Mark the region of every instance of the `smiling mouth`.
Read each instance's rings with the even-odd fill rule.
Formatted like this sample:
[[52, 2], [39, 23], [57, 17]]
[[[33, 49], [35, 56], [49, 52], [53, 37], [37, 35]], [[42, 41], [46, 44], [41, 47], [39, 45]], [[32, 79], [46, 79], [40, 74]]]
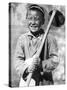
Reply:
[[30, 26], [34, 28], [38, 27], [39, 26], [33, 25]]

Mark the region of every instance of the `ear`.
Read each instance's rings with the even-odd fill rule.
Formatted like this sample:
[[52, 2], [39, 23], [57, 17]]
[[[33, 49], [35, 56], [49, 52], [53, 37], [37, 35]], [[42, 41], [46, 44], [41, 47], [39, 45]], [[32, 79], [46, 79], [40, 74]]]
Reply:
[[28, 13], [27, 11], [26, 18], [27, 20], [28, 14]]
[[41, 24], [43, 25], [45, 21], [45, 18], [42, 18], [42, 20]]

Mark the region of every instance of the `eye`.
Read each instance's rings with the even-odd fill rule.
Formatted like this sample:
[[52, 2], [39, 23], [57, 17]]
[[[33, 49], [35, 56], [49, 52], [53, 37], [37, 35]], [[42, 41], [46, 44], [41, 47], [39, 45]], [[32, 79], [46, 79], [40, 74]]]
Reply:
[[28, 16], [27, 19], [32, 20], [32, 16]]
[[31, 20], [35, 20], [36, 21], [40, 20], [39, 16], [28, 16], [27, 19]]
[[36, 16], [35, 15], [34, 20], [38, 21], [36, 20], [39, 20], [39, 18], [40, 17]]

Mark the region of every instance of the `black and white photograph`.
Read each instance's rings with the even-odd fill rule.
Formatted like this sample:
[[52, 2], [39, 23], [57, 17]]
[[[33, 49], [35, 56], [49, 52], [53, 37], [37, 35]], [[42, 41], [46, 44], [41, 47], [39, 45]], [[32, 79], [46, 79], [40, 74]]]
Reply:
[[66, 38], [65, 33], [65, 18], [66, 20], [65, 13], [65, 6], [63, 5], [51, 5], [47, 4], [27, 3], [9, 2], [8, 4], [9, 10], [9, 87], [26, 87], [43, 86], [56, 85], [64, 85], [66, 80], [65, 76], [66, 74], [65, 69], [66, 71], [66, 62], [65, 58], [66, 52], [66, 46], [65, 42]]

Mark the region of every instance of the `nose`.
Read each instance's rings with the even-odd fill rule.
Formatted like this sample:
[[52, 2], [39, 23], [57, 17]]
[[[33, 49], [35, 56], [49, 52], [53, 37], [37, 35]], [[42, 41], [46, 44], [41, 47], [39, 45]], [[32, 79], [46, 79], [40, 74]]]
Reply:
[[33, 24], [35, 24], [35, 21], [33, 20], [30, 22]]
[[32, 17], [31, 23], [34, 24], [36, 23], [36, 20], [33, 18]]

